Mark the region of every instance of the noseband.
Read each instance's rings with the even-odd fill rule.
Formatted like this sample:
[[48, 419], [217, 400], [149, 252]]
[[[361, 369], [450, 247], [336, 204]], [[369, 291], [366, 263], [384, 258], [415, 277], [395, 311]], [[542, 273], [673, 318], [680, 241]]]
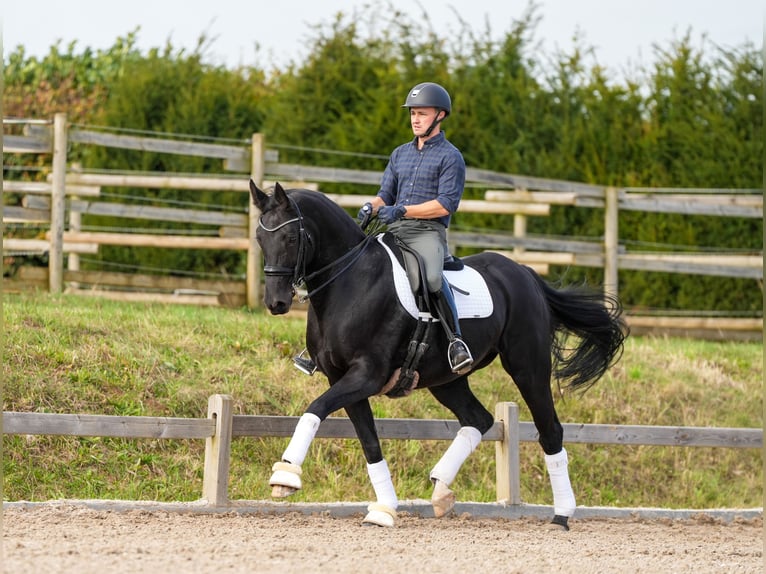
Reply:
[[267, 276], [292, 276], [292, 287], [294, 291], [305, 281], [305, 276], [307, 253], [306, 244], [311, 242], [310, 237], [303, 224], [303, 217], [297, 204], [292, 198], [288, 199], [298, 215], [296, 217], [283, 222], [272, 228], [266, 227], [263, 222], [263, 215], [259, 219], [259, 227], [268, 232], [274, 232], [289, 224], [297, 222], [299, 226], [299, 234], [298, 253], [295, 266], [291, 267], [274, 265], [264, 265], [264, 274]]

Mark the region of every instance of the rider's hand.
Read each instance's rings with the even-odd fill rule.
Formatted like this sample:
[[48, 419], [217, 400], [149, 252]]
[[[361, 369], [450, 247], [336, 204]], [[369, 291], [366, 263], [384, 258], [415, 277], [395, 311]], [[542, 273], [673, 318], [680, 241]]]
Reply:
[[406, 210], [405, 206], [401, 205], [395, 205], [393, 206], [384, 206], [379, 208], [378, 213], [378, 219], [385, 224], [390, 224], [404, 217]]
[[370, 202], [366, 202], [359, 211], [357, 215], [357, 219], [360, 223], [364, 222], [372, 216], [373, 208], [372, 204]]

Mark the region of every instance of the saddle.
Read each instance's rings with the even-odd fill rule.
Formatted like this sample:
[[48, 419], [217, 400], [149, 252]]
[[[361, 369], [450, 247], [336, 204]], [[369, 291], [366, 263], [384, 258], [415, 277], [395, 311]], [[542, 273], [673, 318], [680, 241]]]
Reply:
[[[490, 317], [493, 311], [493, 300], [483, 276], [469, 264], [465, 264], [462, 260], [457, 259], [452, 262], [445, 262], [444, 275], [452, 289], [458, 313], [460, 319], [473, 319]], [[411, 283], [405, 268], [406, 263], [403, 254], [392, 234], [384, 233], [376, 236], [376, 240], [384, 249], [392, 263], [392, 280], [400, 303], [414, 319], [418, 319], [421, 307], [416, 299], [424, 292], [419, 288], [417, 293], [413, 292]]]
[[[429, 294], [424, 263], [420, 254], [389, 234], [384, 234], [381, 238], [381, 243], [387, 243], [390, 251], [405, 270], [415, 297], [418, 313], [418, 321], [409, 343], [406, 357], [401, 367], [397, 369], [380, 393], [392, 398], [399, 398], [409, 395], [417, 385], [419, 378], [417, 368], [419, 363], [429, 346], [427, 341], [432, 324], [439, 320], [432, 312], [431, 296]], [[445, 260], [444, 270], [458, 271], [463, 269], [465, 264], [457, 258], [451, 256], [450, 260]], [[409, 269], [409, 260], [405, 257], [404, 253], [411, 255], [416, 263], [416, 269]], [[416, 274], [417, 282], [410, 279], [411, 274]], [[447, 284], [453, 289], [455, 288], [447, 279]], [[468, 292], [460, 291], [467, 296]], [[416, 283], [413, 289], [412, 282]]]

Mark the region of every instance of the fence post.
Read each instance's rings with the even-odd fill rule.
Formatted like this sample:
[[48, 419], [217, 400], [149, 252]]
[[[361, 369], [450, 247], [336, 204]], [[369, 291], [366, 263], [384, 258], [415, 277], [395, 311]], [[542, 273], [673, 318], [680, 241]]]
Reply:
[[203, 482], [203, 498], [207, 500], [208, 505], [221, 506], [228, 504], [228, 486], [232, 431], [232, 397], [228, 395], [211, 395], [208, 402], [208, 418], [215, 420], [215, 435], [206, 439]]
[[[514, 214], [514, 221], [513, 234], [514, 238], [524, 239], [527, 235], [527, 216], [522, 214]], [[525, 247], [522, 245], [514, 245], [513, 252], [516, 255], [520, 255], [526, 251]], [[527, 190], [525, 189], [519, 189], [517, 190], [526, 194]]]
[[605, 294], [618, 295], [618, 248], [619, 244], [618, 235], [618, 206], [619, 200], [618, 189], [613, 187], [608, 187], [605, 192], [605, 225], [604, 248], [604, 288]]
[[[74, 232], [80, 232], [82, 229], [82, 215], [80, 211], [70, 210], [69, 216], [68, 227], [69, 231]], [[70, 252], [67, 256], [67, 262], [66, 269], [72, 271], [80, 271], [80, 256], [78, 253]], [[82, 173], [82, 166], [78, 163], [73, 163], [70, 167], [71, 171], [75, 173]], [[79, 283], [72, 282], [68, 286], [75, 287], [79, 287]], [[70, 198], [72, 201], [80, 198], [70, 194]]]
[[56, 113], [54, 117], [52, 169], [51, 222], [49, 256], [49, 293], [61, 293], [63, 289], [63, 239], [65, 220], [65, 191], [67, 148], [67, 115], [63, 113]]
[[516, 505], [521, 504], [520, 491], [520, 478], [519, 447], [520, 441], [518, 405], [514, 402], [501, 402], [496, 405], [495, 412], [495, 420], [503, 423], [503, 439], [495, 443], [496, 453], [496, 492], [498, 501], [506, 501], [511, 504]]
[[[261, 277], [261, 251], [256, 239], [256, 232], [258, 224], [259, 212], [248, 193], [248, 243], [246, 276], [247, 306], [252, 309], [260, 305], [261, 293], [260, 281]], [[263, 134], [254, 133], [251, 140], [251, 178], [258, 187], [262, 188], [265, 169], [265, 150]]]

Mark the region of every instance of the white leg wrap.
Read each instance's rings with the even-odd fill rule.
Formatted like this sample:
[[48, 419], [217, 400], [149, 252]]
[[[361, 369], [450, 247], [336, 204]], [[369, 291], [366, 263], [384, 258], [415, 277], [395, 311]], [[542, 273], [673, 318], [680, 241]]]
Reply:
[[316, 415], [309, 413], [304, 413], [297, 424], [291, 440], [283, 455], [282, 460], [298, 466], [302, 465], [311, 443], [319, 427], [321, 421]]
[[545, 462], [549, 475], [553, 492], [554, 508], [554, 514], [569, 517], [573, 516], [576, 508], [576, 503], [574, 494], [571, 485], [568, 472], [568, 459], [566, 450], [563, 447], [560, 452], [554, 455], [545, 455]]
[[475, 449], [481, 441], [482, 436], [478, 429], [471, 427], [461, 427], [452, 443], [440, 460], [431, 471], [430, 476], [432, 481], [439, 480], [443, 482], [448, 486], [453, 482], [459, 469], [468, 457]]
[[398, 501], [392, 481], [389, 469], [385, 459], [377, 463], [371, 464], [367, 464], [367, 469], [376, 497], [378, 503], [390, 508], [396, 510], [398, 506]]

